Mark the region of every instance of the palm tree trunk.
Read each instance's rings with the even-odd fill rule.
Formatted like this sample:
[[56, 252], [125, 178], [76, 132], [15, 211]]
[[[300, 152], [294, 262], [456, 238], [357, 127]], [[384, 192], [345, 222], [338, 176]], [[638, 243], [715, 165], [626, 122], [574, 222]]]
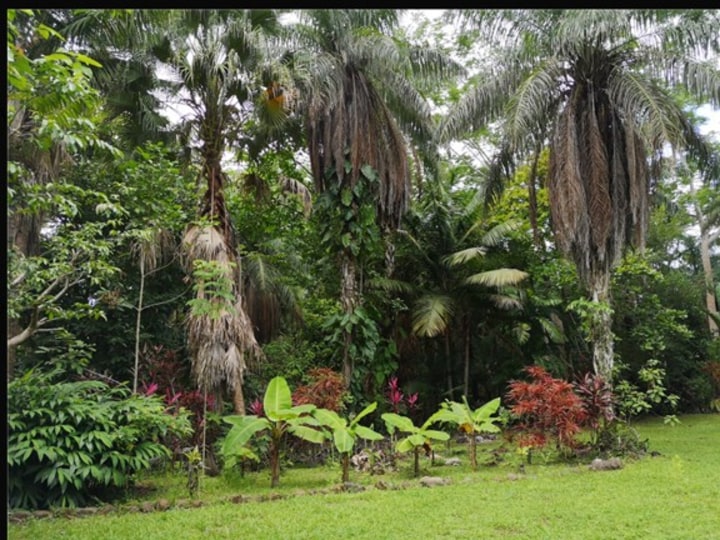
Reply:
[[614, 359], [614, 353], [612, 327], [612, 313], [609, 302], [609, 292], [610, 278], [609, 273], [597, 272], [590, 276], [590, 285], [593, 302], [596, 308], [592, 311], [590, 324], [593, 349], [593, 365], [595, 373], [600, 376], [611, 385]]
[[450, 346], [450, 331], [448, 326], [445, 332], [445, 351], [446, 367], [448, 390], [449, 399], [452, 401], [454, 400], [454, 389], [452, 373], [452, 362]]
[[713, 338], [720, 338], [720, 330], [715, 320], [712, 315], [718, 315], [718, 310], [715, 295], [713, 279], [713, 270], [711, 264], [710, 251], [711, 239], [706, 228], [701, 228], [700, 245], [700, 251], [705, 283], [706, 308], [708, 312], [708, 324], [710, 332]]
[[464, 371], [463, 394], [464, 396], [468, 397], [470, 373], [470, 324], [468, 318], [465, 316], [463, 325], [464, 335]]
[[233, 394], [233, 398], [234, 414], [244, 416], [245, 414], [246, 406], [245, 408], [244, 394], [241, 381], [237, 381], [235, 384]]
[[532, 232], [533, 243], [537, 248], [541, 248], [543, 245], [539, 232], [537, 216], [537, 193], [536, 189], [537, 169], [541, 148], [537, 146], [535, 153], [530, 173], [528, 179], [528, 192], [529, 216]]
[[[358, 296], [356, 278], [357, 269], [355, 257], [349, 249], [344, 249], [342, 253], [341, 270], [341, 303], [343, 311], [346, 315], [352, 315], [357, 307], [358, 301]], [[353, 370], [353, 360], [350, 355], [350, 350], [352, 343], [352, 328], [349, 330], [343, 328], [343, 372], [346, 387], [350, 386]]]

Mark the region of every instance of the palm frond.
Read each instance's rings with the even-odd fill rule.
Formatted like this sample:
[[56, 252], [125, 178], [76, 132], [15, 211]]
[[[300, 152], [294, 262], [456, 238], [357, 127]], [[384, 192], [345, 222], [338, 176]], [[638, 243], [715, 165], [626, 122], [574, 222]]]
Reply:
[[503, 310], [503, 311], [520, 310], [523, 308], [523, 304], [521, 300], [515, 296], [502, 294], [490, 294], [489, 299], [497, 308]]
[[547, 336], [552, 343], [561, 344], [567, 341], [561, 320], [557, 316], [550, 319], [543, 317], [538, 317], [537, 321], [541, 326]]
[[440, 295], [426, 295], [417, 300], [413, 310], [413, 332], [418, 335], [428, 337], [433, 337], [444, 332], [447, 328], [453, 313], [453, 303], [451, 297]]
[[441, 123], [438, 129], [438, 140], [442, 143], [449, 141], [468, 131], [473, 131], [485, 127], [492, 121], [501, 116], [511, 95], [509, 90], [514, 88], [523, 80], [524, 70], [519, 66], [508, 65], [498, 73], [483, 75], [482, 81], [468, 91], [457, 104], [453, 106]]
[[474, 274], [466, 278], [465, 282], [469, 284], [480, 285], [491, 287], [501, 287], [511, 285], [516, 285], [529, 276], [527, 272], [512, 268], [500, 268], [492, 270], [486, 271]]
[[504, 134], [513, 147], [521, 148], [526, 140], [552, 117], [552, 105], [555, 100], [557, 89], [561, 84], [562, 64], [559, 58], [551, 56], [538, 65], [521, 83], [508, 102], [503, 127]]
[[444, 258], [444, 261], [450, 266], [456, 266], [464, 264], [486, 254], [486, 249], [481, 246], [473, 247], [458, 251]]
[[384, 291], [389, 293], [404, 294], [409, 294], [413, 292], [415, 288], [412, 284], [407, 282], [382, 276], [375, 276], [367, 281], [366, 283], [369, 288]]

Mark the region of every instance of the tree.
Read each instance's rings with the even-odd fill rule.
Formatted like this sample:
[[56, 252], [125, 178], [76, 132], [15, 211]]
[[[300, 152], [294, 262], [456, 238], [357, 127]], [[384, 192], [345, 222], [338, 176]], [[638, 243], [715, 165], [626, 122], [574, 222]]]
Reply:
[[[224, 12], [192, 10], [186, 13], [179, 13], [179, 32], [174, 36], [168, 60], [182, 81], [181, 91], [187, 93], [186, 102], [194, 109], [191, 124], [201, 145], [198, 150], [202, 179], [206, 186], [202, 200], [198, 221], [188, 226], [183, 241], [189, 268], [202, 271], [196, 274], [196, 301], [188, 317], [187, 338], [193, 361], [193, 372], [200, 387], [208, 392], [220, 392], [224, 386], [233, 391], [235, 412], [243, 415], [245, 409], [242, 385], [248, 359], [261, 357], [261, 352], [254, 334], [252, 324], [246, 312], [242, 293], [240, 267], [233, 227], [224, 197], [224, 186], [227, 180], [222, 164], [223, 154], [234, 133], [247, 119], [246, 105], [252, 100], [256, 73], [263, 59], [262, 34], [273, 30], [276, 25], [274, 13], [269, 10], [245, 10], [230, 14]], [[210, 309], [199, 309], [205, 300], [209, 300], [214, 306]], [[213, 286], [219, 284], [220, 288], [212, 292]]]
[[[501, 54], [491, 76], [482, 78], [445, 120], [442, 133], [447, 138], [495, 119], [502, 119], [504, 156], [525, 156], [539, 141], [550, 146], [550, 171], [547, 179], [557, 248], [571, 255], [593, 303], [610, 307], [610, 274], [628, 244], [643, 248], [648, 218], [648, 195], [653, 174], [647, 158], [660, 156], [664, 142], [679, 147], [698, 143], [692, 124], [667, 88], [682, 85], [698, 98], [717, 103], [720, 98], [717, 69], [699, 55], [718, 52], [720, 45], [716, 28], [720, 20], [720, 12], [625, 10], [505, 10], [463, 12], [458, 15], [487, 33], [488, 44]], [[612, 310], [596, 309], [593, 316], [593, 362], [596, 373], [611, 381], [613, 363]]]
[[720, 199], [717, 194], [720, 186], [720, 148], [716, 145], [710, 149], [714, 152], [709, 159], [696, 159], [702, 156], [691, 156], [691, 161], [700, 163], [701, 169], [688, 181], [690, 200], [693, 215], [700, 234], [700, 251], [705, 287], [705, 298], [709, 331], [714, 339], [720, 338], [720, 319], [717, 302], [711, 260], [711, 248], [720, 238]]
[[[384, 233], [396, 229], [407, 207], [410, 189], [407, 145], [404, 133], [414, 137], [430, 139], [429, 109], [421, 95], [412, 85], [412, 76], [444, 73], [441, 57], [430, 50], [415, 48], [388, 35], [398, 24], [398, 10], [364, 10], [305, 10], [300, 13], [300, 23], [293, 28], [299, 46], [308, 49], [308, 54], [297, 51], [295, 69], [300, 96], [299, 110], [305, 115], [308, 149], [314, 182], [319, 193], [333, 195], [332, 205], [344, 204], [347, 226], [340, 239], [339, 264], [341, 271], [340, 299], [344, 313], [350, 317], [361, 302], [358, 285], [358, 257], [361, 241], [357, 232], [367, 229], [367, 216], [363, 214], [363, 190], [375, 207], [375, 222]], [[353, 336], [351, 327], [344, 330], [343, 371], [348, 386], [352, 382], [353, 359], [349, 353]]]
[[462, 393], [468, 396], [472, 361], [471, 346], [473, 337], [482, 334], [501, 310], [511, 310], [522, 305], [518, 298], [513, 298], [514, 287], [527, 277], [526, 273], [514, 268], [499, 266], [496, 258], [488, 260], [489, 252], [498, 251], [510, 232], [516, 228], [516, 224], [510, 221], [487, 228], [487, 216], [483, 214], [476, 198], [467, 190], [458, 189], [457, 184], [471, 182], [471, 177], [463, 175], [464, 167], [458, 166], [438, 178], [411, 211], [402, 232], [401, 257], [409, 257], [409, 261], [398, 265], [398, 278], [394, 280], [378, 280], [378, 285], [387, 289], [407, 293], [412, 319], [411, 330], [414, 335], [430, 339], [442, 335], [446, 363], [447, 393], [451, 400], [454, 394], [452, 348], [459, 350], [463, 369]]
[[[39, 22], [33, 10], [9, 10], [8, 15], [7, 49], [8, 53], [8, 251], [9, 257], [7, 371], [9, 379], [13, 378], [16, 348], [49, 323], [90, 314], [87, 306], [61, 307], [59, 303], [70, 289], [89, 279], [94, 286], [116, 270], [106, 259], [113, 240], [105, 238], [103, 228], [112, 225], [123, 209], [110, 203], [105, 195], [75, 188], [64, 181], [63, 172], [74, 158], [86, 151], [117, 156], [117, 150], [103, 139], [100, 127], [104, 120], [101, 96], [91, 87], [92, 67], [101, 67], [98, 63], [85, 55], [56, 46], [56, 41], [64, 39], [57, 31]], [[95, 223], [80, 231], [71, 224], [81, 200], [93, 200], [98, 209], [97, 214], [105, 213], [108, 223]]]

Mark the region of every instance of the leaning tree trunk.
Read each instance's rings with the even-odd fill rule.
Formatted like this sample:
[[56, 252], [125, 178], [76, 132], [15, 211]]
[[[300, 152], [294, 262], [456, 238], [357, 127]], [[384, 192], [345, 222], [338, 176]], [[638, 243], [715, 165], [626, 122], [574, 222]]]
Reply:
[[717, 233], [711, 236], [708, 230], [707, 223], [698, 204], [696, 204], [696, 210], [700, 227], [700, 251], [703, 270], [705, 287], [706, 307], [708, 314], [707, 318], [709, 330], [713, 338], [720, 338], [720, 330], [713, 316], [718, 314], [718, 307], [716, 302], [713, 278], [713, 271], [711, 263], [710, 247], [714, 239], [717, 239]]
[[590, 314], [590, 336], [592, 340], [593, 354], [593, 365], [595, 373], [603, 378], [608, 384], [612, 384], [614, 356], [614, 349], [612, 329], [612, 311], [609, 300], [610, 273], [596, 272], [590, 276], [589, 284], [594, 308]]

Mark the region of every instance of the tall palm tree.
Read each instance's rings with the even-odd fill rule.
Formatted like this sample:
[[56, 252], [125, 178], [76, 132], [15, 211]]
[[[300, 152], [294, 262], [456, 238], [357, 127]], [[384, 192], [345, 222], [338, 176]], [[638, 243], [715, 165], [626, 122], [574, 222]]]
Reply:
[[459, 350], [463, 368], [462, 385], [463, 396], [469, 396], [472, 357], [471, 350], [472, 340], [491, 326], [488, 322], [500, 312], [522, 308], [522, 301], [517, 287], [529, 274], [514, 268], [496, 266], [498, 261], [486, 261], [486, 254], [506, 240], [509, 233], [517, 228], [517, 224], [509, 221], [487, 228], [485, 216], [480, 211], [476, 196], [467, 201], [466, 193], [449, 193], [435, 187], [436, 197], [426, 197], [418, 206], [418, 219], [402, 233], [413, 247], [412, 258], [417, 261], [413, 268], [423, 267], [426, 271], [419, 274], [415, 271], [413, 279], [412, 331], [414, 335], [431, 338], [442, 335], [445, 349], [448, 393], [451, 400], [455, 390], [451, 352], [453, 347]]
[[[184, 239], [186, 254], [190, 269], [197, 261], [210, 263], [203, 268], [216, 270], [209, 276], [196, 273], [197, 300], [209, 300], [215, 307], [212, 311], [192, 309], [188, 317], [187, 331], [188, 345], [193, 359], [193, 373], [200, 387], [209, 392], [219, 392], [226, 388], [232, 390], [235, 413], [244, 415], [243, 378], [249, 360], [259, 358], [261, 354], [243, 299], [239, 259], [234, 236], [234, 230], [224, 198], [224, 187], [227, 181], [222, 162], [227, 145], [233, 142], [237, 130], [247, 121], [249, 104], [254, 100], [253, 89], [263, 90], [255, 77], [263, 61], [264, 33], [273, 31], [276, 26], [275, 14], [268, 10], [241, 10], [230, 13], [198, 10], [179, 13], [179, 31], [172, 44], [173, 50], [168, 59], [181, 81], [180, 91], [185, 93], [185, 102], [194, 110], [190, 123], [200, 144], [198, 150], [201, 179], [205, 186], [199, 213], [200, 219], [187, 228]], [[211, 292], [212, 279], [222, 282], [227, 295], [223, 297]]]
[[492, 50], [499, 54], [492, 73], [473, 88], [448, 116], [442, 130], [445, 140], [500, 118], [507, 154], [526, 157], [541, 143], [550, 147], [550, 171], [547, 179], [556, 244], [564, 252], [571, 255], [592, 301], [598, 306], [591, 319], [594, 370], [611, 381], [613, 368], [612, 312], [609, 308], [610, 274], [628, 244], [643, 247], [648, 218], [649, 193], [653, 168], [649, 160], [660, 155], [665, 142], [678, 147], [698, 142], [691, 122], [672, 96], [668, 87], [683, 86], [700, 100], [720, 101], [720, 76], [713, 62], [705, 60], [705, 55], [718, 53], [720, 16], [718, 11], [588, 10], [505, 10], [497, 11], [464, 11], [458, 16], [482, 30]]
[[[451, 73], [452, 65], [435, 52], [411, 46], [391, 37], [392, 30], [398, 25], [399, 10], [302, 10], [293, 31], [297, 42], [295, 70], [299, 92], [299, 110], [305, 117], [308, 149], [314, 182], [319, 193], [331, 191], [350, 193], [362, 182], [371, 193], [375, 203], [377, 224], [385, 234], [397, 228], [408, 204], [410, 191], [410, 175], [407, 138], [431, 140], [430, 108], [412, 83], [414, 77], [440, 76]], [[358, 259], [352, 245], [357, 239], [351, 237], [339, 254], [341, 273], [341, 305], [346, 314], [352, 314], [361, 300], [357, 280]], [[345, 330], [343, 368], [346, 384], [350, 384], [354, 361], [349, 355], [352, 333]], [[358, 207], [353, 205], [351, 210], [358, 213]]]

